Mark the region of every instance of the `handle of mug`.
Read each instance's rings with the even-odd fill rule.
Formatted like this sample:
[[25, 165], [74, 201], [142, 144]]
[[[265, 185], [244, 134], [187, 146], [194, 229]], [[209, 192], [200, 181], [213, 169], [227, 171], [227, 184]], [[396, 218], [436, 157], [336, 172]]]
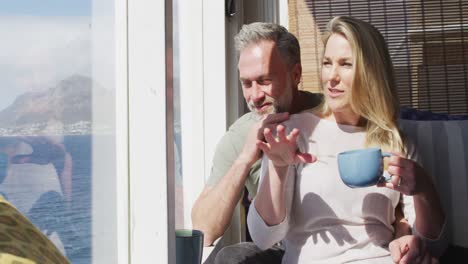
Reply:
[[[389, 176], [382, 175], [381, 180], [387, 182], [391, 180], [391, 175]], [[393, 155], [389, 152], [382, 152], [382, 158], [389, 157], [390, 157]]]

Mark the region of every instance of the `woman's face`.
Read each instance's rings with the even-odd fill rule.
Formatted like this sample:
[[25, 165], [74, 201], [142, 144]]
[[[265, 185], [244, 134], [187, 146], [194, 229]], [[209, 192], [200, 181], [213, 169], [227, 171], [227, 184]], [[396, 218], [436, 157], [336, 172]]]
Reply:
[[350, 94], [355, 70], [354, 70], [352, 49], [347, 39], [339, 34], [334, 34], [330, 36], [326, 45], [322, 66], [321, 74], [322, 86], [326, 102], [333, 113], [348, 112], [352, 111], [350, 107]]

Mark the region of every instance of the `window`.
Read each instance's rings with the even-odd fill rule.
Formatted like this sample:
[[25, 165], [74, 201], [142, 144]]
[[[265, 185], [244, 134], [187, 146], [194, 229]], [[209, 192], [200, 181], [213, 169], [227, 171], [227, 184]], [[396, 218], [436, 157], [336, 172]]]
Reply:
[[175, 177], [176, 228], [192, 228], [191, 215], [191, 209], [196, 199], [204, 187], [205, 179], [209, 176], [213, 154], [217, 143], [226, 130], [226, 99], [225, 48], [224, 1], [187, 1], [174, 0], [174, 105], [174, 115], [176, 178]]
[[402, 105], [435, 112], [455, 115], [468, 113], [468, 96], [467, 67], [468, 61], [466, 36], [468, 35], [468, 26], [465, 15], [468, 10], [468, 2], [460, 0], [456, 1], [444, 1], [440, 0], [424, 1], [407, 0], [401, 1], [358, 1], [342, 0], [338, 1], [320, 0], [316, 1], [306, 0], [295, 0], [289, 2], [290, 12], [289, 22], [290, 30], [297, 35], [301, 43], [303, 63], [303, 89], [315, 91], [319, 90], [320, 84], [319, 80], [320, 58], [323, 49], [320, 36], [324, 29], [327, 22], [334, 16], [343, 15], [353, 16], [367, 21], [377, 27], [386, 39], [396, 72], [397, 83], [400, 100]]
[[[224, 59], [224, 4], [221, 0], [210, 3], [200, 0], [188, 2], [173, 8], [179, 1], [72, 0], [63, 2], [52, 0], [45, 1], [19, 0], [0, 4], [0, 32], [2, 36], [0, 90], [0, 175], [0, 192], [47, 234], [73, 263], [144, 263], [156, 255], [160, 263], [172, 263], [174, 259], [174, 226], [191, 228], [190, 213], [191, 205], [202, 189], [215, 145], [226, 129], [226, 116]], [[184, 185], [180, 218], [175, 219], [174, 185], [177, 181]], [[183, 157], [183, 162], [175, 169], [176, 157]], [[178, 37], [172, 41], [173, 26], [178, 32]], [[8, 156], [15, 157], [16, 163], [8, 164]], [[172, 21], [173, 17], [184, 25], [179, 27]], [[172, 60], [178, 60], [178, 67], [172, 68]], [[179, 90], [173, 90], [173, 81]]]
[[0, 154], [2, 161], [0, 184], [0, 193], [25, 215], [74, 263], [117, 263], [117, 201], [116, 192], [117, 180], [116, 173], [118, 164], [116, 160], [116, 83], [120, 83], [116, 74], [115, 35], [116, 29], [114, 17], [115, 4], [113, 0], [87, 1], [78, 0], [64, 1], [41, 1], [23, 0], [19, 1], [5, 1], [0, 4], [0, 32], [2, 39], [0, 67], [2, 71], [0, 78], [1, 95], [0, 106]]

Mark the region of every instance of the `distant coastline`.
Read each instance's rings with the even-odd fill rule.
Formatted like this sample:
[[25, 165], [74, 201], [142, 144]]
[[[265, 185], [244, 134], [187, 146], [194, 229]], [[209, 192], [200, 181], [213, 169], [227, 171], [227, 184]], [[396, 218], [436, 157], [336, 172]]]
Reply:
[[[0, 127], [0, 136], [27, 136], [50, 135], [88, 135], [93, 133], [92, 123], [89, 121], [81, 121], [72, 124], [60, 125], [52, 125], [52, 127], [50, 123], [37, 123], [20, 126], [8, 127]], [[97, 130], [94, 127], [94, 132], [105, 131], [109, 129], [102, 128]]]

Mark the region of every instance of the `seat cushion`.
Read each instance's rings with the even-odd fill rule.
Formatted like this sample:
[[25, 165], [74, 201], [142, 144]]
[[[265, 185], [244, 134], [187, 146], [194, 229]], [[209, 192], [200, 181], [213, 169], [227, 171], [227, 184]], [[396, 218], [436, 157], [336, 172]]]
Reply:
[[16, 263], [20, 264], [39, 263], [55, 263], [60, 264], [64, 263], [69, 264], [68, 260], [44, 234], [37, 228], [23, 215], [12, 205], [5, 200], [1, 195], [0, 197], [0, 263]]

